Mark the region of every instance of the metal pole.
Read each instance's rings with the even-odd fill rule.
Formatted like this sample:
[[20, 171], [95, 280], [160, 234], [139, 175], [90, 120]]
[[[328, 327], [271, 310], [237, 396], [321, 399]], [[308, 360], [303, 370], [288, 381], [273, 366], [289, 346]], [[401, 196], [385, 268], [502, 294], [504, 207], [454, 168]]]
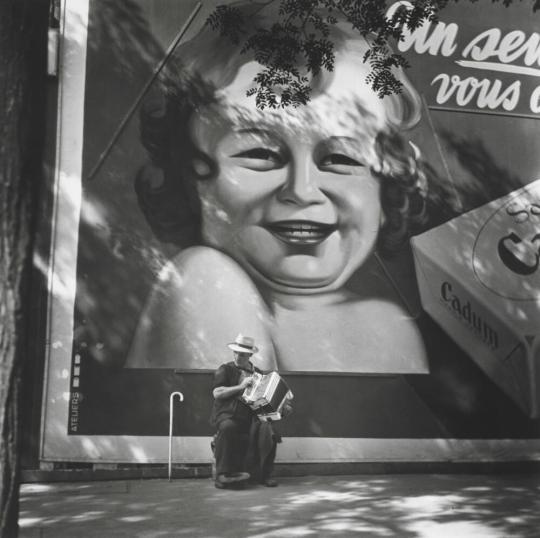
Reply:
[[174, 397], [178, 396], [181, 403], [184, 399], [182, 392], [175, 391], [170, 394], [169, 419], [169, 441], [168, 464], [168, 480], [171, 481], [172, 467], [172, 448], [173, 426], [173, 411]]

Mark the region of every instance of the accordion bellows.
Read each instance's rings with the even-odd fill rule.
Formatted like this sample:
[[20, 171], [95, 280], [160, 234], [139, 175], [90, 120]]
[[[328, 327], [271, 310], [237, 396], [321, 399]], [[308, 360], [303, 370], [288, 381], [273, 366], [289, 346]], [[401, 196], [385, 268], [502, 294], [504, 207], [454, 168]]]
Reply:
[[281, 419], [281, 411], [286, 401], [292, 399], [293, 395], [286, 383], [277, 372], [272, 372], [268, 374], [253, 373], [254, 383], [249, 387], [245, 389], [242, 395], [242, 400], [252, 409], [253, 409], [262, 420], [277, 420]]

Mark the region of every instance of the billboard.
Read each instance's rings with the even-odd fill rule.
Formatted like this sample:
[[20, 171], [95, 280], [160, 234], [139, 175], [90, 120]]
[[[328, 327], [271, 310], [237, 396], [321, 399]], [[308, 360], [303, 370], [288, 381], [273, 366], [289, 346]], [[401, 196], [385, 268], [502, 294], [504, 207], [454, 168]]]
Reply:
[[[450, 294], [482, 272], [481, 279], [491, 281], [501, 257], [497, 233], [485, 233], [484, 224], [518, 192], [539, 178], [538, 137], [540, 39], [528, 6], [503, 7], [486, 2], [449, 6], [438, 24], [423, 26], [396, 45], [412, 66], [399, 76], [404, 92], [380, 100], [365, 83], [368, 67], [361, 61], [370, 43], [341, 24], [336, 30], [336, 68], [313, 79], [313, 98], [306, 107], [260, 111], [246, 93], [259, 66], [203, 23], [217, 3], [164, 0], [65, 2], [60, 88], [56, 197], [50, 270], [49, 345], [44, 399], [42, 459], [67, 461], [154, 462], [166, 460], [170, 392], [181, 391], [185, 397], [175, 417], [175, 452], [182, 462], [209, 462], [212, 371], [232, 358], [226, 346], [239, 332], [254, 337], [259, 351], [253, 360], [260, 368], [280, 371], [294, 393], [294, 413], [279, 426], [284, 439], [277, 461], [474, 461], [482, 459], [538, 459], [540, 434], [534, 352], [511, 364], [522, 386], [503, 383], [509, 352], [485, 359], [476, 332], [459, 326], [456, 315], [443, 317], [432, 304], [424, 275], [450, 283], [443, 295], [447, 311], [453, 309]], [[501, 323], [512, 326], [526, 316], [528, 341], [535, 350], [538, 303], [535, 190], [531, 187], [525, 211], [531, 231], [513, 251], [510, 239], [503, 244], [511, 257], [532, 269], [530, 277], [517, 273], [516, 286], [529, 289], [527, 308], [508, 309]], [[482, 307], [489, 313], [499, 308], [489, 286], [479, 285]], [[468, 266], [469, 246], [477, 240], [482, 246]], [[271, 14], [257, 10], [258, 21], [271, 21]], [[395, 2], [389, 9], [409, 9], [408, 2]], [[494, 332], [481, 343], [493, 347]], [[461, 255], [465, 263], [451, 265]]]

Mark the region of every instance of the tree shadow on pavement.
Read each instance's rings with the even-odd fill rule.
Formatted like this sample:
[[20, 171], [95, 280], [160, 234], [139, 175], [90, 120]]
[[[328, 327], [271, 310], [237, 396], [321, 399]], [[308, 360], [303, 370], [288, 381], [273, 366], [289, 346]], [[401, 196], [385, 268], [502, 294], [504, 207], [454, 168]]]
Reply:
[[448, 537], [501, 538], [505, 537], [524, 538], [536, 536], [540, 523], [540, 477], [532, 475], [409, 475], [370, 476], [282, 478], [279, 488], [252, 487], [241, 491], [216, 490], [210, 480], [177, 480], [170, 483], [162, 480], [127, 481], [75, 484], [26, 485], [21, 489], [20, 538], [43, 537], [164, 537], [171, 536], [230, 537], [353, 536], [415, 538]]

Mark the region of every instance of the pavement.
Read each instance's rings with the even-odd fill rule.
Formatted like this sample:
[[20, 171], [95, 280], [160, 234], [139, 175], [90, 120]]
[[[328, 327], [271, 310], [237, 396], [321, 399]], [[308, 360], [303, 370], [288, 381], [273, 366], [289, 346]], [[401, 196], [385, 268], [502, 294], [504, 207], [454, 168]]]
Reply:
[[22, 484], [20, 492], [20, 538], [66, 538], [167, 537], [242, 538], [299, 537], [440, 538], [540, 538], [540, 474], [523, 474], [476, 475], [452, 474], [413, 474], [291, 477], [281, 478], [277, 488], [255, 486], [239, 491], [217, 490], [210, 478], [188, 479], [156, 479]]

